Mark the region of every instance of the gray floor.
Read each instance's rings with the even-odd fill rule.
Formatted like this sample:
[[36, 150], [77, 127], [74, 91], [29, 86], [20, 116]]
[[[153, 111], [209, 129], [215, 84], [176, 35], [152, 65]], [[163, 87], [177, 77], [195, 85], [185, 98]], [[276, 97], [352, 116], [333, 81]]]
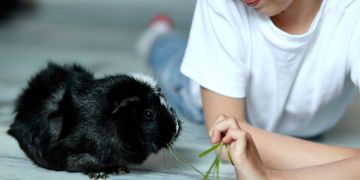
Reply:
[[[134, 42], [145, 27], [149, 18], [158, 12], [166, 12], [174, 17], [177, 29], [186, 35], [190, 26], [195, 0], [181, 0], [176, 1], [162, 0], [104, 0], [100, 1], [92, 0], [39, 0], [35, 11], [20, 15], [12, 21], [0, 27], [0, 175], [0, 180], [31, 179], [87, 179], [83, 174], [75, 173], [55, 172], [36, 167], [25, 156], [18, 146], [16, 141], [5, 133], [13, 117], [12, 110], [13, 101], [31, 75], [45, 65], [47, 61], [51, 60], [62, 63], [69, 62], [77, 62], [86, 66], [98, 76], [122, 72], [147, 72], [143, 61], [134, 54]], [[178, 163], [171, 158], [168, 152], [164, 151], [149, 158], [143, 165], [131, 167], [131, 173], [124, 176], [110, 176], [110, 179], [163, 179], [171, 177], [173, 179], [202, 179], [196, 173], [186, 166]], [[203, 159], [197, 159], [197, 154], [210, 147], [206, 134], [205, 127], [184, 121], [185, 128], [176, 146], [176, 150], [195, 167], [205, 171], [214, 157], [212, 155]], [[349, 110], [342, 123], [321, 141], [326, 143], [360, 147], [359, 121], [356, 120], [359, 115], [359, 100]], [[232, 166], [228, 164], [221, 164], [221, 179], [235, 179]]]

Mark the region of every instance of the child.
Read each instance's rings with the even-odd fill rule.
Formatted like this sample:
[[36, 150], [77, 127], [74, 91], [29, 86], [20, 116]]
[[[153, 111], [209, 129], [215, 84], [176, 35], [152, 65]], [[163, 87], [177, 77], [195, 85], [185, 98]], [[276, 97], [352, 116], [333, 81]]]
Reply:
[[[166, 30], [155, 36], [148, 47], [149, 63], [164, 90], [172, 97], [179, 112], [189, 119], [198, 122], [204, 121], [209, 130], [218, 123], [230, 121], [240, 125], [242, 129], [251, 135], [264, 165], [272, 169], [293, 169], [330, 163], [350, 158], [355, 158], [349, 163], [358, 163], [356, 158], [360, 153], [358, 149], [329, 146], [295, 138], [310, 139], [317, 137], [335, 126], [340, 119], [356, 93], [360, 84], [360, 17], [358, 13], [360, 1], [352, 0], [231, 0], [197, 0], [190, 36], [188, 42], [172, 31], [172, 24], [162, 20]], [[186, 77], [179, 72], [179, 64], [181, 64], [181, 71]], [[221, 137], [217, 136], [216, 142], [220, 141]], [[224, 117], [218, 115], [224, 113]], [[178, 77], [180, 82], [175, 81]]]

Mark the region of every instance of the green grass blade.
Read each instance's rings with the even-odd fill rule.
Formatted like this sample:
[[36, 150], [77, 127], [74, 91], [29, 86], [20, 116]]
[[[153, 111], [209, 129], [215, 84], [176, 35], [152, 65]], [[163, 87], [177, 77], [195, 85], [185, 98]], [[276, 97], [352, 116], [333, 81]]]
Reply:
[[221, 143], [219, 143], [206, 150], [199, 154], [198, 157], [201, 158], [213, 151], [215, 150], [223, 144]]
[[203, 180], [208, 180], [209, 176], [213, 169], [216, 165], [218, 163], [219, 163], [218, 155], [217, 155], [210, 167], [203, 177]]
[[221, 179], [219, 177], [219, 171], [220, 157], [218, 156], [216, 156], [215, 170], [215, 174], [216, 180], [217, 180]]
[[230, 152], [229, 145], [227, 144], [226, 143], [225, 147], [227, 151], [227, 155], [229, 160], [231, 163], [231, 164], [235, 165], [234, 164], [231, 157]]

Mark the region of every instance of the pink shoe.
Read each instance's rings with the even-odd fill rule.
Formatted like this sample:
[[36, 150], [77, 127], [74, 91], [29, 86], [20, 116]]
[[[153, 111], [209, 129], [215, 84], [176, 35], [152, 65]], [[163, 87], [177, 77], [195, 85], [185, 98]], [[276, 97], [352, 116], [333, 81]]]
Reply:
[[164, 14], [159, 14], [155, 16], [149, 21], [149, 25], [148, 27], [143, 33], [138, 40], [136, 44], [136, 49], [138, 56], [142, 59], [147, 59], [152, 45], [157, 38], [162, 35], [172, 31], [173, 29], [174, 31], [175, 24], [173, 20], [168, 15]]

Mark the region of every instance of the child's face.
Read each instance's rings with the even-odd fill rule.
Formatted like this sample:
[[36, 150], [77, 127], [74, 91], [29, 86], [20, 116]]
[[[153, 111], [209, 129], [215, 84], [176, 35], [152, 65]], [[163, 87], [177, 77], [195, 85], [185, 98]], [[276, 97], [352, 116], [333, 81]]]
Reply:
[[289, 7], [289, 5], [295, 0], [243, 0], [243, 2], [249, 6], [253, 7], [257, 12], [263, 15], [268, 16], [274, 16], [281, 13], [282, 12]]

